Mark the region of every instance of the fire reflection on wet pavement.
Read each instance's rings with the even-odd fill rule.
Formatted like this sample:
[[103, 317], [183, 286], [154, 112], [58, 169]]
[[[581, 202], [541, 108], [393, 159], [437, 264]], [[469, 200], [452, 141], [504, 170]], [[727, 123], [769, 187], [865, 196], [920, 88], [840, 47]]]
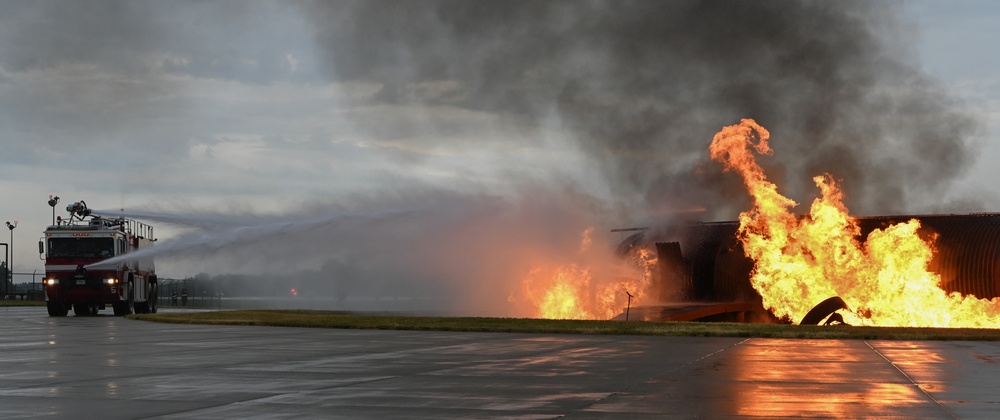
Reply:
[[639, 415], [664, 414], [704, 416], [712, 418], [737, 417], [817, 417], [854, 418], [887, 416], [910, 418], [989, 418], [1000, 408], [1000, 384], [993, 380], [997, 370], [990, 365], [994, 356], [1000, 360], [1000, 343], [833, 340], [771, 339], [757, 338], [747, 340], [718, 353], [682, 367], [663, 377], [652, 379], [627, 392], [615, 395], [584, 410], [605, 413], [615, 412]]

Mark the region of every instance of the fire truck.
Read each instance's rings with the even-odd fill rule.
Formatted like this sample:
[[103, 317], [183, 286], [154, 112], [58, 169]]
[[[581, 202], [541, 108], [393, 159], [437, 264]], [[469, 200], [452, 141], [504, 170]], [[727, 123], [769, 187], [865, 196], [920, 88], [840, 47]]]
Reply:
[[39, 245], [39, 251], [45, 261], [44, 291], [49, 316], [56, 317], [66, 316], [71, 308], [76, 316], [97, 315], [98, 311], [111, 306], [116, 317], [134, 313], [155, 313], [157, 309], [157, 280], [152, 257], [129, 258], [128, 254], [151, 247], [155, 241], [152, 226], [123, 217], [94, 214], [82, 200], [66, 206], [70, 215], [68, 219], [57, 218], [45, 231]]

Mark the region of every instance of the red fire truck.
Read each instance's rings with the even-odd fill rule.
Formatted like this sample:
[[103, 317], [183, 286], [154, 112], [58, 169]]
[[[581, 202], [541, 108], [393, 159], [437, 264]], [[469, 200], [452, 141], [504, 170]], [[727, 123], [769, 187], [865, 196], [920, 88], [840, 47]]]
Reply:
[[39, 252], [43, 255], [46, 270], [44, 282], [45, 297], [49, 316], [57, 317], [66, 316], [71, 308], [77, 316], [95, 315], [110, 304], [116, 317], [133, 313], [155, 313], [157, 309], [157, 280], [152, 257], [129, 258], [128, 255], [151, 246], [155, 241], [152, 227], [137, 221], [121, 217], [93, 214], [83, 200], [66, 206], [70, 216], [68, 220], [60, 218], [45, 230], [45, 235], [39, 243]]

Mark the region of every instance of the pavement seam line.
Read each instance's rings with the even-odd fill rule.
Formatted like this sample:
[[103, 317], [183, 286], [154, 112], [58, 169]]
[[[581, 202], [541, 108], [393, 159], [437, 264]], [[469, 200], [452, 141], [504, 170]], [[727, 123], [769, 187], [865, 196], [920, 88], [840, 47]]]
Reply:
[[901, 374], [922, 393], [946, 412], [954, 419], [958, 419], [959, 417], [947, 407], [925, 390], [918, 384], [905, 372], [897, 365], [882, 353], [875, 348], [873, 345], [866, 340], [864, 342], [868, 347], [882, 358]]
[[[698, 358], [682, 364], [677, 366], [672, 369], [668, 370], [661, 375], [656, 377], [662, 377], [688, 366], [692, 365], [717, 354], [738, 346], [743, 344], [753, 339], [752, 337], [751, 337], [722, 348], [702, 356]], [[656, 378], [648, 378], [647, 381]]]

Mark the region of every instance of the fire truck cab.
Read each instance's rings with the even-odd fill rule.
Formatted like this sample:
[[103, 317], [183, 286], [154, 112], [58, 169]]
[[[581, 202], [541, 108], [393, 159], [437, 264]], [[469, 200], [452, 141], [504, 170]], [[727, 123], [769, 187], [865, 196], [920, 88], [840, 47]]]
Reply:
[[71, 308], [77, 316], [95, 315], [110, 304], [116, 317], [134, 313], [155, 313], [157, 309], [157, 279], [152, 258], [129, 258], [129, 254], [149, 247], [155, 242], [152, 226], [122, 217], [112, 217], [92, 214], [83, 200], [66, 206], [70, 216], [68, 220], [60, 219], [46, 229], [39, 245], [39, 251], [45, 261], [44, 291], [49, 316], [61, 317], [67, 315]]

